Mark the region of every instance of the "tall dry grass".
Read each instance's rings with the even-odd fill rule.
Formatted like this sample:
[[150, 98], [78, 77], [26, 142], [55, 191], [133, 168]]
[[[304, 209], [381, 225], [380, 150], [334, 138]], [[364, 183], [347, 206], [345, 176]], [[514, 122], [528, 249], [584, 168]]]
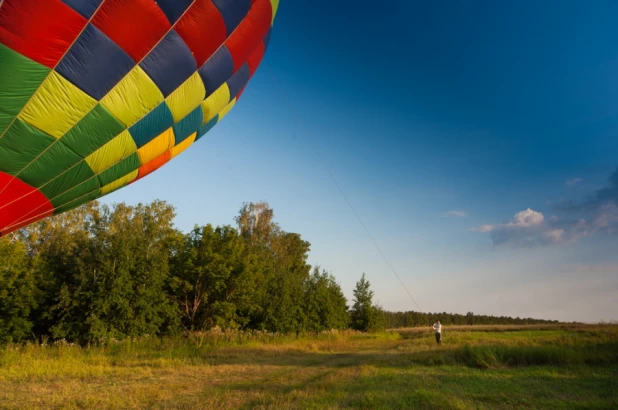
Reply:
[[286, 335], [255, 332], [211, 331], [164, 338], [148, 337], [119, 341], [109, 340], [85, 348], [65, 343], [13, 345], [0, 349], [0, 408], [188, 408], [464, 408], [479, 408], [478, 403], [488, 404], [492, 408], [528, 408], [544, 403], [545, 408], [560, 408], [569, 403], [577, 403], [583, 408], [609, 408], [618, 403], [618, 395], [609, 391], [618, 367], [618, 327], [587, 327], [568, 330], [530, 328], [507, 331], [490, 331], [477, 328], [461, 330], [445, 327], [444, 344], [437, 346], [431, 332], [424, 328], [414, 332], [370, 334], [351, 331], [300, 335]]
[[412, 362], [425, 365], [460, 365], [481, 368], [495, 368], [542, 365], [558, 366], [581, 365], [618, 365], [618, 325], [576, 325], [566, 324], [562, 325], [495, 326], [451, 326], [443, 327], [443, 344], [437, 350], [432, 335], [433, 329], [419, 328], [393, 329], [389, 332], [400, 334], [404, 338], [414, 342], [406, 347], [415, 354], [410, 356]]
[[160, 368], [178, 366], [209, 365], [223, 361], [232, 362], [245, 362], [258, 359], [262, 357], [352, 350], [361, 345], [368, 347], [385, 342], [400, 340], [401, 335], [390, 333], [368, 334], [350, 330], [322, 332], [318, 334], [291, 335], [256, 331], [224, 331], [214, 329], [206, 332], [193, 332], [179, 336], [158, 338], [149, 336], [119, 340], [102, 340], [95, 345], [82, 347], [62, 340], [51, 343], [10, 345], [0, 348], [0, 380], [24, 376], [37, 378], [60, 377], [101, 376], [129, 368]]

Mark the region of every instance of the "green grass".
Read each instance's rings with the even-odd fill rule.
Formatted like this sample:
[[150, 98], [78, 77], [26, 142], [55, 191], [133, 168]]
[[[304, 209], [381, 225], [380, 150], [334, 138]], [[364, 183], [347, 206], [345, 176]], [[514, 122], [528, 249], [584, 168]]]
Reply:
[[450, 329], [444, 326], [442, 346], [436, 346], [434, 336], [425, 329], [371, 335], [349, 332], [297, 337], [253, 332], [209, 332], [183, 337], [112, 342], [99, 346], [84, 348], [65, 344], [13, 346], [0, 350], [0, 408], [153, 408], [157, 409], [196, 408], [333, 409], [346, 408], [386, 409], [409, 408], [432, 409], [496, 409], [535, 408], [562, 409], [618, 409], [618, 327], [583, 326], [546, 329]]

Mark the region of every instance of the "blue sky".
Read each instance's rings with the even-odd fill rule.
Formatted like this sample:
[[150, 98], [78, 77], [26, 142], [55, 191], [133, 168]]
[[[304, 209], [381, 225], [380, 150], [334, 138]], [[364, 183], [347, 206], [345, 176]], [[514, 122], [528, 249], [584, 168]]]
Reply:
[[419, 2], [391, 1], [387, 8], [378, 2], [282, 0], [265, 61], [230, 114], [206, 136], [179, 157], [147, 178], [104, 198], [104, 202], [138, 203], [162, 198], [178, 208], [177, 226], [186, 231], [196, 224], [230, 224], [244, 201], [268, 201], [283, 229], [299, 233], [312, 244], [310, 262], [333, 272], [350, 298], [354, 284], [365, 271], [383, 308], [409, 311], [415, 308], [336, 188], [316, 153], [321, 154], [364, 222], [424, 311], [451, 311], [589, 321], [618, 320], [618, 174], [615, 185], [609, 178], [618, 167], [618, 58], [617, 2], [533, 1], [510, 2], [480, 1]]

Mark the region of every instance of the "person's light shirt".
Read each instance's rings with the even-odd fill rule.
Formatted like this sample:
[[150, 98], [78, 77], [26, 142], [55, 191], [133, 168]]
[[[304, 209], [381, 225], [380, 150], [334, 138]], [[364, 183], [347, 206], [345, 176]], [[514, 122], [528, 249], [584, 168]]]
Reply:
[[441, 333], [441, 324], [436, 323], [433, 327], [435, 331], [435, 333]]

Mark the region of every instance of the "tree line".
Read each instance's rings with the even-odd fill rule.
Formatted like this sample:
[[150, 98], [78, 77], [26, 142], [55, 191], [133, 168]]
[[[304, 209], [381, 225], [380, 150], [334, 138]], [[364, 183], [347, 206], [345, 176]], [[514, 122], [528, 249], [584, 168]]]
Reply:
[[411, 311], [405, 312], [385, 312], [385, 317], [386, 325], [390, 328], [400, 328], [426, 326], [440, 320], [442, 325], [521, 325], [544, 324], [556, 324], [560, 321], [554, 320], [548, 320], [502, 316], [479, 315], [472, 312], [465, 314], [449, 313], [445, 312], [439, 313], [427, 313]]
[[[228, 329], [252, 329], [285, 333], [317, 332], [354, 327], [363, 330], [375, 328], [371, 297], [367, 298], [367, 288], [358, 294], [364, 299], [350, 310], [342, 290], [332, 275], [318, 266], [312, 268], [307, 262], [310, 244], [298, 234], [284, 231], [273, 221], [274, 211], [265, 203], [245, 203], [236, 218], [236, 226], [197, 226], [186, 234], [174, 228], [175, 209], [165, 202], [155, 201], [149, 204], [133, 206], [119, 204], [112, 207], [94, 202], [37, 223], [0, 240], [0, 343], [14, 342], [45, 337], [88, 343], [106, 339], [169, 334], [181, 331], [198, 331], [218, 327]], [[355, 315], [356, 325], [350, 323], [350, 315], [355, 309], [363, 312]], [[363, 322], [361, 315], [370, 315]]]
[[[175, 208], [162, 201], [130, 206], [122, 203], [112, 206], [103, 205], [95, 201], [69, 212], [46, 219], [0, 239], [0, 343], [18, 342], [43, 338], [60, 339], [81, 343], [94, 343], [101, 340], [206, 330], [214, 327], [287, 333], [319, 332], [337, 329], [378, 330], [390, 327], [428, 325], [435, 317], [413, 312], [388, 313], [374, 303], [370, 284], [363, 275], [356, 285], [351, 307], [333, 275], [318, 266], [311, 267], [307, 262], [310, 244], [298, 234], [284, 231], [274, 220], [274, 213], [267, 203], [245, 203], [235, 218], [236, 226], [195, 226], [188, 234], [174, 228]], [[462, 315], [440, 315], [443, 322]]]

